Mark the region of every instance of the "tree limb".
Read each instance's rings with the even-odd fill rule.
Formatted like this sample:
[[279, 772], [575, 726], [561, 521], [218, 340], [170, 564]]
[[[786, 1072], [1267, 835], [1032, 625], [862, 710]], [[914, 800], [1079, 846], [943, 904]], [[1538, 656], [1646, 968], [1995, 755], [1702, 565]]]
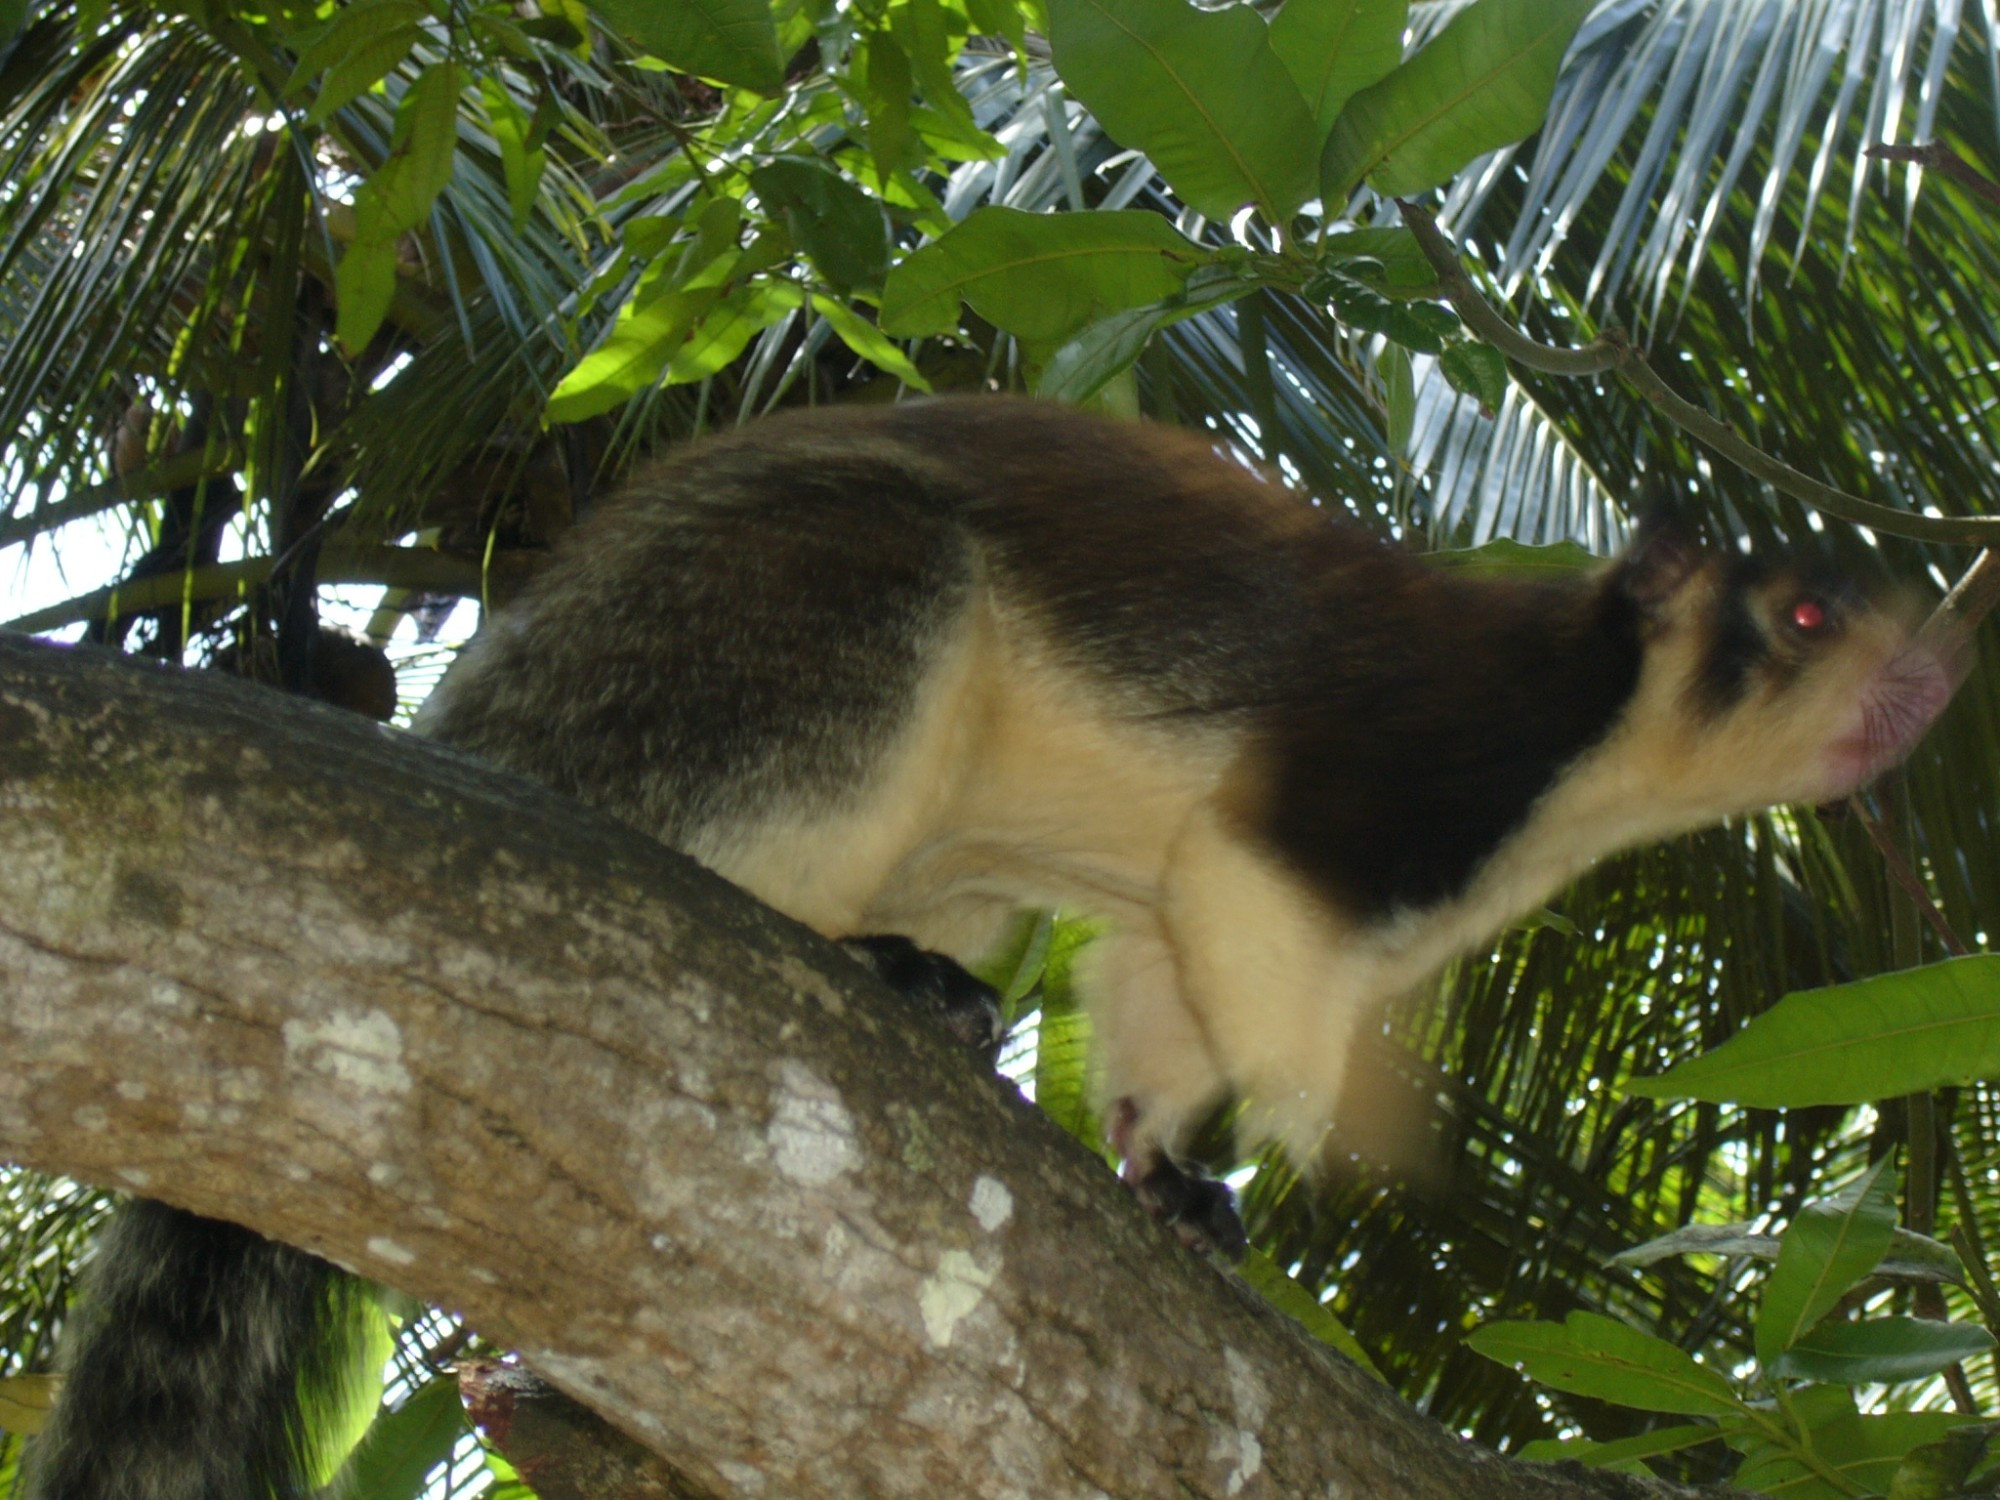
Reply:
[[1472, 333], [1523, 367], [1567, 377], [1614, 371], [1680, 428], [1747, 472], [1824, 513], [1892, 535], [1986, 546], [2000, 538], [2000, 517], [1932, 517], [1871, 502], [1815, 480], [1751, 444], [1726, 423], [1673, 392], [1621, 330], [1607, 327], [1587, 344], [1571, 348], [1543, 344], [1514, 328], [1483, 296], [1459, 264], [1456, 248], [1438, 227], [1434, 217], [1414, 203], [1398, 199], [1403, 218], [1438, 277], [1449, 300]]
[[1501, 1461], [1433, 1426], [1146, 1220], [1098, 1162], [817, 938], [642, 835], [438, 746], [238, 681], [0, 638], [0, 1155], [240, 1221], [452, 1308], [716, 1496], [1132, 1496], [1660, 1497], [1686, 1493], [1655, 1481]]

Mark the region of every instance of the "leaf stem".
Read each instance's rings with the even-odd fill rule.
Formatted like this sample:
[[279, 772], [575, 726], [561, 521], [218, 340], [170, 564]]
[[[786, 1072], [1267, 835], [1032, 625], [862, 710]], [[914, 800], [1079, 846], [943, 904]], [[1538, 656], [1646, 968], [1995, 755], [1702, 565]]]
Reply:
[[1587, 344], [1570, 348], [1543, 344], [1514, 328], [1486, 301], [1459, 264], [1456, 248], [1425, 209], [1399, 198], [1404, 219], [1439, 277], [1447, 296], [1470, 330], [1519, 366], [1569, 378], [1615, 371], [1678, 427], [1746, 471], [1824, 513], [1892, 535], [1970, 545], [1988, 545], [2000, 540], [2000, 518], [1927, 516], [1871, 502], [1817, 481], [1757, 448], [1725, 423], [1673, 392], [1621, 329], [1605, 328]]

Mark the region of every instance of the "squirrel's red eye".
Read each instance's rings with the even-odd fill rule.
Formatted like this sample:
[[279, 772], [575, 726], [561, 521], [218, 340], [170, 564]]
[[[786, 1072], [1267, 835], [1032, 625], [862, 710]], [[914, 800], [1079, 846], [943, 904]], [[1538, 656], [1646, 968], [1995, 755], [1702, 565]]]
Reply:
[[1791, 623], [1802, 632], [1815, 632], [1821, 629], [1827, 621], [1824, 608], [1817, 600], [1803, 599], [1794, 604], [1791, 611]]

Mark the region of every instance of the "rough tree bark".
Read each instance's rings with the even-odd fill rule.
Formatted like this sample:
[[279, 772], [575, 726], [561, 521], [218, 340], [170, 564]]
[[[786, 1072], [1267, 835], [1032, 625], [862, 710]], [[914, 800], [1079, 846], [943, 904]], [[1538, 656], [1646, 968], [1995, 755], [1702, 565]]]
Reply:
[[695, 1491], [719, 1496], [992, 1497], [1660, 1497], [1687, 1492], [1641, 1480], [1503, 1462], [1430, 1424], [1146, 1220], [1100, 1164], [816, 938], [644, 836], [412, 736], [231, 681], [0, 637], [0, 1156], [240, 1221], [455, 1310], [678, 1467]]

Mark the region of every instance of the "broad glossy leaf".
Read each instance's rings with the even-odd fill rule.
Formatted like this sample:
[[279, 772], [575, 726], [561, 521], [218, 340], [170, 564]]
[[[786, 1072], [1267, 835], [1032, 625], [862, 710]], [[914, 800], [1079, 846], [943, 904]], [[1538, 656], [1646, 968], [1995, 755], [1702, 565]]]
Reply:
[[1896, 1223], [1895, 1189], [1898, 1181], [1886, 1156], [1836, 1196], [1805, 1205], [1782, 1236], [1777, 1260], [1766, 1282], [1755, 1331], [1756, 1353], [1767, 1369], [1835, 1306], [1843, 1295], [1873, 1270], [1890, 1246]]
[[1436, 355], [1443, 353], [1446, 338], [1458, 332], [1461, 325], [1457, 313], [1443, 303], [1396, 300], [1342, 271], [1330, 269], [1317, 276], [1308, 288], [1309, 295], [1326, 298], [1338, 320], [1352, 327], [1378, 333], [1412, 351]]
[[1383, 386], [1387, 420], [1386, 429], [1391, 451], [1401, 456], [1407, 456], [1414, 425], [1415, 405], [1415, 387], [1413, 365], [1409, 351], [1404, 346], [1391, 343], [1383, 347], [1376, 367]]
[[1836, 1384], [1894, 1383], [1932, 1375], [1995, 1346], [1994, 1336], [1977, 1325], [1900, 1316], [1887, 1316], [1856, 1321], [1825, 1321], [1795, 1342], [1778, 1360], [1775, 1371], [1781, 1375]]
[[901, 45], [926, 103], [948, 121], [948, 133], [979, 150], [983, 137], [950, 67], [958, 50], [939, 0], [902, 0], [890, 10], [891, 30]]
[[453, 174], [457, 141], [457, 107], [467, 74], [457, 63], [445, 62], [430, 66], [414, 81], [399, 104], [389, 155], [356, 193], [356, 239], [392, 238], [421, 224]]
[[349, 350], [358, 350], [372, 338], [393, 305], [397, 275], [397, 258], [394, 238], [358, 239], [347, 247], [335, 269], [336, 336]]
[[415, 1500], [424, 1493], [426, 1475], [449, 1457], [459, 1437], [469, 1429], [455, 1378], [445, 1375], [416, 1391], [396, 1411], [383, 1413], [372, 1423], [343, 1472], [344, 1485], [353, 1493], [375, 1500]]
[[1942, 1437], [1909, 1450], [1893, 1475], [1887, 1491], [1888, 1500], [1952, 1500], [1960, 1494], [1966, 1480], [1986, 1455], [1997, 1425], [1990, 1422], [1954, 1428]]
[[407, 56], [423, 33], [413, 22], [373, 34], [341, 53], [328, 69], [326, 77], [305, 116], [306, 126], [318, 126], [384, 78]]
[[1423, 48], [1384, 79], [1352, 96], [1328, 135], [1320, 165], [1321, 192], [1328, 205], [1341, 205], [1364, 177], [1385, 196], [1412, 194], [1443, 184], [1478, 156], [1529, 135], [1544, 118], [1562, 55], [1594, 0], [1476, 0]]
[[1949, 1411], [1843, 1415], [1812, 1429], [1813, 1449], [1818, 1458], [1852, 1488], [1843, 1490], [1818, 1477], [1811, 1468], [1788, 1454], [1768, 1449], [1748, 1458], [1732, 1479], [1733, 1486], [1789, 1497], [1827, 1496], [1832, 1500], [1844, 1500], [1848, 1495], [1883, 1495], [1907, 1453], [1940, 1440], [1952, 1429], [1972, 1420]]
[[1089, 325], [1051, 356], [1035, 386], [1039, 395], [1076, 405], [1087, 402], [1138, 359], [1150, 338], [1162, 328], [1256, 290], [1261, 283], [1224, 265], [1199, 267], [1179, 293], [1147, 306], [1124, 310]]
[[[1677, 1255], [1700, 1254], [1743, 1257], [1775, 1261], [1781, 1243], [1778, 1235], [1756, 1232], [1746, 1222], [1723, 1224], [1691, 1224], [1631, 1248], [1613, 1257], [1613, 1264], [1643, 1267]], [[1935, 1239], [1900, 1227], [1895, 1230], [1889, 1250], [1875, 1268], [1876, 1275], [1899, 1280], [1963, 1284], [1965, 1272], [1954, 1249]]]
[[1119, 144], [1144, 152], [1182, 200], [1211, 218], [1225, 219], [1252, 203], [1280, 224], [1312, 195], [1319, 133], [1292, 77], [1271, 47], [1267, 25], [1249, 5], [1202, 11], [1182, 0], [1050, 0], [1050, 40], [1055, 67], [1067, 86]]
[[613, 409], [656, 380], [696, 319], [719, 299], [719, 289], [713, 286], [687, 291], [675, 291], [656, 296], [642, 306], [623, 309], [606, 339], [562, 379], [547, 405], [546, 418], [553, 423], [573, 422]]
[[896, 266], [887, 278], [880, 319], [883, 330], [896, 337], [946, 333], [956, 327], [961, 300], [989, 322], [1028, 340], [1056, 343], [1106, 313], [1155, 301], [1174, 291], [1211, 253], [1185, 239], [1161, 215], [1140, 211], [1038, 214], [987, 206]]
[[1384, 1379], [1354, 1336], [1321, 1302], [1263, 1253], [1253, 1248], [1246, 1252], [1237, 1269], [1244, 1280], [1277, 1309], [1298, 1322], [1317, 1339], [1340, 1351], [1378, 1381]]
[[768, 0], [588, 0], [589, 6], [613, 28], [677, 70], [768, 93], [777, 91], [784, 81], [775, 23]]
[[880, 204], [852, 182], [817, 160], [797, 157], [781, 157], [751, 172], [751, 184], [768, 211], [783, 219], [793, 239], [834, 287], [841, 290], [880, 287], [888, 267], [888, 233]]
[[1522, 1368], [1529, 1377], [1553, 1388], [1644, 1410], [1684, 1414], [1729, 1415], [1742, 1409], [1729, 1383], [1722, 1375], [1699, 1364], [1685, 1351], [1637, 1328], [1597, 1314], [1574, 1311], [1563, 1324], [1540, 1322], [1505, 1322], [1488, 1324], [1467, 1336], [1468, 1345], [1486, 1357]]
[[804, 290], [788, 280], [759, 280], [736, 286], [697, 316], [667, 365], [664, 376], [668, 384], [688, 383], [716, 373], [742, 352], [752, 337], [804, 303]]
[[1862, 1103], [2000, 1075], [2000, 955], [1979, 954], [1787, 996], [1722, 1045], [1653, 1079], [1631, 1081], [1631, 1091], [1655, 1097], [1682, 1097], [1772, 1107]]
[[826, 321], [836, 335], [850, 350], [914, 389], [929, 392], [931, 385], [899, 347], [852, 309], [831, 298], [817, 297], [812, 300], [812, 309]]
[[53, 1404], [57, 1386], [57, 1377], [49, 1374], [23, 1374], [0, 1379], [0, 1430], [28, 1436], [40, 1431]]
[[1435, 297], [1441, 292], [1438, 277], [1412, 233], [1402, 226], [1378, 226], [1338, 232], [1327, 236], [1322, 247], [1322, 261], [1390, 296], [1409, 298]]
[[1402, 61], [1402, 40], [1408, 12], [1408, 0], [1289, 0], [1270, 25], [1270, 44], [1293, 77], [1323, 139], [1351, 94], [1382, 79]]
[[1484, 412], [1490, 415], [1504, 401], [1509, 383], [1508, 368], [1504, 357], [1494, 346], [1468, 338], [1459, 338], [1449, 342], [1439, 358], [1439, 368], [1453, 388], [1476, 399]]
[[913, 133], [911, 123], [911, 96], [914, 85], [909, 59], [895, 39], [885, 31], [869, 32], [863, 44], [856, 48], [850, 71], [850, 82], [866, 108], [865, 136], [879, 176], [888, 180], [899, 168], [918, 165], [924, 154]]
[[486, 105], [489, 124], [500, 148], [503, 172], [507, 187], [511, 219], [517, 231], [525, 229], [546, 163], [546, 151], [528, 146], [533, 123], [501, 78], [491, 75], [480, 81], [481, 96]]
[[280, 90], [289, 95], [303, 87], [308, 80], [385, 37], [412, 29], [426, 19], [429, 13], [420, 0], [357, 0], [340, 8], [323, 24], [295, 34], [291, 40], [297, 51], [297, 63]]
[[1692, 1424], [1656, 1429], [1628, 1439], [1601, 1442], [1583, 1438], [1538, 1440], [1523, 1447], [1518, 1456], [1524, 1460], [1539, 1462], [1573, 1460], [1588, 1467], [1614, 1469], [1629, 1473], [1652, 1474], [1651, 1470], [1638, 1462], [1644, 1458], [1677, 1452], [1722, 1438], [1725, 1431], [1713, 1425]]

